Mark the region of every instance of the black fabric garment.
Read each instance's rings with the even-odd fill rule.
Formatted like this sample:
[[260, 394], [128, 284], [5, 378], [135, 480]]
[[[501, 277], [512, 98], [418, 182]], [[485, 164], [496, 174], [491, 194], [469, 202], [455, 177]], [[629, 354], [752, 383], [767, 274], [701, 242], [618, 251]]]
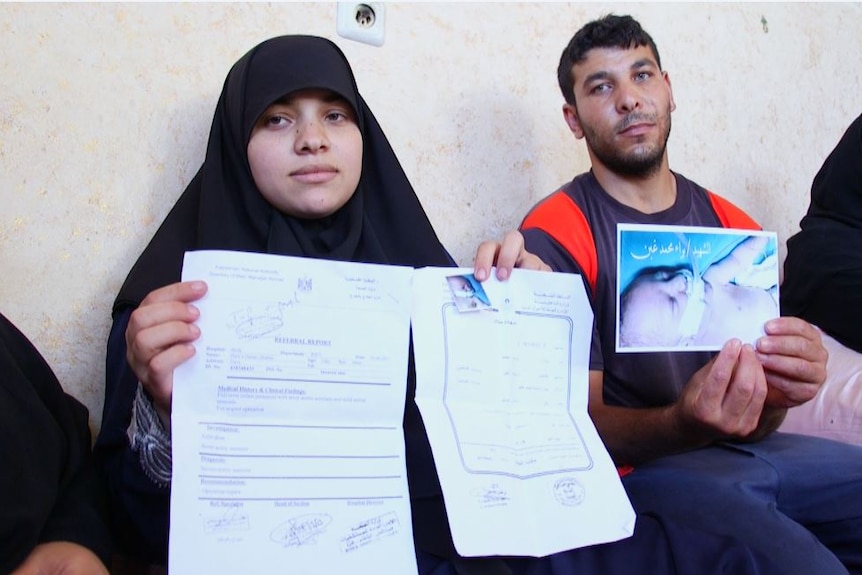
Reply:
[[8, 319], [0, 314], [0, 573], [8, 573], [22, 562], [38, 543], [68, 540], [86, 547], [107, 562], [110, 551], [110, 540], [104, 520], [102, 500], [98, 491], [90, 455], [90, 438], [87, 409], [62, 389], [53, 372], [35, 347]]
[[[359, 93], [350, 66], [340, 49], [328, 40], [306, 36], [283, 36], [263, 42], [245, 55], [231, 68], [216, 106], [205, 161], [131, 271], [117, 297], [114, 310], [130, 305], [135, 306], [153, 289], [179, 281], [183, 252], [196, 249], [223, 249], [360, 262], [418, 266], [451, 264], [451, 259], [439, 241], [378, 122]], [[250, 171], [246, 151], [254, 123], [270, 104], [295, 91], [314, 88], [331, 90], [344, 98], [355, 110], [363, 140], [363, 169], [359, 186], [348, 204], [326, 220], [303, 220], [282, 214], [268, 203], [258, 191]]]
[[788, 240], [783, 282], [780, 288], [782, 314], [800, 317], [816, 325], [847, 347], [862, 353], [862, 114], [848, 128], [813, 180], [810, 207], [800, 223], [801, 230]]
[[[166, 561], [169, 489], [157, 487], [145, 477], [125, 435], [130, 419], [136, 379], [126, 363], [124, 333], [129, 313], [151, 290], [179, 281], [184, 251], [202, 249], [221, 249], [417, 267], [455, 265], [442, 246], [378, 122], [359, 93], [350, 66], [340, 49], [327, 39], [307, 36], [284, 36], [265, 41], [244, 55], [230, 70], [217, 103], [204, 162], [130, 272], [113, 305], [114, 324], [108, 348], [106, 395], [102, 429], [96, 447], [99, 464], [107, 479], [120, 546], [123, 552], [149, 561]], [[358, 188], [345, 206], [324, 220], [303, 220], [280, 213], [261, 196], [251, 175], [246, 150], [254, 124], [267, 107], [287, 95], [303, 89], [327, 89], [341, 96], [354, 107], [363, 142], [363, 169]], [[439, 484], [421, 418], [414, 402], [415, 375], [411, 356], [404, 422], [411, 497], [435, 510], [434, 517], [445, 517]], [[414, 514], [417, 547], [434, 550], [451, 548], [447, 526]]]

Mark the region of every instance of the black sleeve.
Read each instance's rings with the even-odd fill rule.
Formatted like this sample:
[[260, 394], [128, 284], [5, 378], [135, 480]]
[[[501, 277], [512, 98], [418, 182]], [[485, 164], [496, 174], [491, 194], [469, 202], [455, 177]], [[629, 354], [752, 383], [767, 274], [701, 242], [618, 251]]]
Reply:
[[117, 551], [122, 556], [147, 563], [166, 565], [167, 556], [170, 498], [170, 488], [158, 485], [148, 477], [142, 468], [138, 454], [132, 450], [127, 434], [130, 423], [138, 382], [126, 360], [125, 331], [133, 309], [128, 308], [116, 315], [107, 343], [105, 399], [102, 424], [95, 448], [96, 465], [107, 490], [112, 531]]
[[74, 542], [90, 549], [107, 564], [111, 550], [110, 537], [105, 523], [104, 500], [96, 480], [92, 461], [88, 411], [82, 404], [65, 392], [48, 364], [28, 339], [0, 314], [0, 447], [0, 573], [14, 569], [39, 543], [55, 541]]
[[787, 241], [787, 255], [784, 262], [784, 278], [779, 290], [782, 315], [796, 316], [814, 324], [847, 347], [862, 353], [862, 259], [859, 251], [860, 231], [836, 230], [826, 225], [823, 229], [802, 230]]
[[97, 480], [91, 452], [91, 437], [89, 429], [89, 414], [86, 407], [70, 396], [66, 396], [70, 422], [74, 422], [75, 434], [69, 437], [78, 445], [70, 446], [70, 473], [61, 484], [57, 499], [41, 537], [41, 542], [56, 541], [68, 541], [77, 543], [92, 550], [106, 565], [110, 565], [111, 544], [106, 522], [106, 503], [103, 490]]
[[[782, 307], [782, 314], [796, 315], [817, 326], [847, 347], [862, 353], [862, 280], [862, 269], [852, 269], [848, 268], [836, 270], [824, 281], [816, 286], [816, 296], [811, 296], [806, 299], [805, 304], [800, 311], [796, 312], [788, 304]], [[788, 292], [790, 286], [782, 285]], [[782, 298], [782, 305], [787, 300]]]

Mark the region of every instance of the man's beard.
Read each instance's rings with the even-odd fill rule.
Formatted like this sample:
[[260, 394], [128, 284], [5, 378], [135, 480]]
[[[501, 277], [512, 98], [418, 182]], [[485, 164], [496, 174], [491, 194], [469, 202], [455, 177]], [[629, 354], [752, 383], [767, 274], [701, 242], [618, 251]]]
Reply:
[[[625, 155], [620, 153], [609, 140], [604, 140], [594, 129], [582, 125], [586, 142], [595, 157], [606, 167], [611, 171], [620, 175], [641, 178], [650, 176], [660, 170], [671, 128], [670, 114], [668, 112], [666, 133], [662, 137], [655, 148], [643, 151], [637, 151]], [[632, 113], [627, 116], [615, 127], [613, 133], [617, 133], [633, 123], [644, 120], [656, 123], [656, 116], [652, 114], [638, 114]]]

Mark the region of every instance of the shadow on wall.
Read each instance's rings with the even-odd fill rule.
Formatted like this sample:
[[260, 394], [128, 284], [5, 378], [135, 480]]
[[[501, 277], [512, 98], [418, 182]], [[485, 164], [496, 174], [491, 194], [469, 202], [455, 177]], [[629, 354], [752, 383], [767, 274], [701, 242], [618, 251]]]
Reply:
[[[79, 347], [81, 353], [99, 355], [88, 373], [76, 373], [83, 381], [66, 381], [63, 385], [90, 408], [91, 427], [95, 438], [101, 423], [104, 394], [106, 345], [111, 324], [111, 312], [114, 299], [132, 266], [203, 161], [216, 96], [199, 96], [172, 108], [167, 107], [146, 112], [147, 131], [141, 135], [141, 148], [125, 156], [129, 162], [128, 167], [120, 173], [120, 179], [112, 183], [115, 190], [116, 213], [123, 213], [127, 228], [121, 229], [115, 240], [114, 256], [103, 260], [106, 282], [102, 285], [93, 285], [85, 297], [87, 316], [83, 321], [91, 335], [85, 347]], [[144, 179], [136, 179], [136, 174], [146, 174]], [[67, 334], [68, 339], [79, 339], [73, 334]]]
[[[584, 147], [576, 144], [559, 114], [559, 102], [548, 111], [554, 118], [544, 119], [548, 114], [525, 104], [531, 99], [497, 93], [469, 95], [458, 107], [444, 112], [452, 120], [441, 127], [445, 132], [442, 145], [435, 150], [431, 165], [420, 166], [419, 188], [425, 192], [426, 206], [439, 235], [457, 261], [466, 266], [471, 266], [479, 242], [489, 239], [500, 239], [507, 232], [517, 228], [525, 214], [534, 204], [579, 173], [589, 168], [589, 161]], [[439, 169], [450, 170], [455, 189], [442, 190], [423, 184], [433, 181], [433, 172]], [[544, 121], [557, 123], [560, 127], [557, 138], [551, 141], [538, 136], [548, 128], [536, 124]], [[434, 162], [446, 164], [434, 167]]]

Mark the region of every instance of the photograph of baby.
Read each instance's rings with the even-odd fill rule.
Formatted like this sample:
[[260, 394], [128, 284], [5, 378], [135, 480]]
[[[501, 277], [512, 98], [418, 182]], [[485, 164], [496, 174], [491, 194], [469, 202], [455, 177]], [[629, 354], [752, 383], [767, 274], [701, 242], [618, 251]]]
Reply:
[[457, 309], [462, 312], [469, 311], [477, 311], [483, 309], [490, 309], [491, 303], [481, 283], [471, 274], [465, 274], [463, 275], [453, 275], [446, 278], [451, 291], [453, 295], [453, 299]]
[[732, 337], [747, 343], [752, 343], [764, 334], [763, 324], [768, 320], [779, 316], [777, 237], [775, 233], [732, 229], [619, 224], [618, 228], [617, 321], [616, 352], [719, 350]]

